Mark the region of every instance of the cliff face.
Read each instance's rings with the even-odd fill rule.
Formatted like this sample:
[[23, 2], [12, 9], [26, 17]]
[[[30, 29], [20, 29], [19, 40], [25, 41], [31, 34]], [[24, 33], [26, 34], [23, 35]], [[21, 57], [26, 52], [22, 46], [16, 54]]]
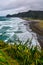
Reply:
[[38, 19], [43, 19], [43, 11], [31, 11], [31, 10], [27, 12], [17, 13], [19, 14], [15, 14], [11, 15], [9, 14], [5, 17], [28, 17]]

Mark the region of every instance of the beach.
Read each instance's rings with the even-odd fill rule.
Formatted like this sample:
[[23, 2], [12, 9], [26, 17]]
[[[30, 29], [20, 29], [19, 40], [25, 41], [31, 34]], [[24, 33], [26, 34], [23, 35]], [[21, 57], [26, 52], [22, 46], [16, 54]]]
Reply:
[[[39, 20], [26, 20], [26, 24], [25, 24], [28, 31], [35, 33], [33, 34], [35, 37], [38, 37], [36, 38], [38, 41], [42, 49], [43, 48], [43, 28], [40, 27], [38, 25], [39, 24]], [[31, 28], [29, 29], [29, 28]], [[35, 35], [34, 34], [35, 34]]]

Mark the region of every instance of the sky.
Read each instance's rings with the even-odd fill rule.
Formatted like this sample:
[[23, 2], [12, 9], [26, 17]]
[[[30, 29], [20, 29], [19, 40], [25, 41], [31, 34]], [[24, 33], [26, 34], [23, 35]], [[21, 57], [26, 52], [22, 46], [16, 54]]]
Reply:
[[43, 12], [43, 0], [0, 0], [0, 16], [4, 16], [8, 14], [13, 14], [26, 11], [31, 10], [42, 10]]

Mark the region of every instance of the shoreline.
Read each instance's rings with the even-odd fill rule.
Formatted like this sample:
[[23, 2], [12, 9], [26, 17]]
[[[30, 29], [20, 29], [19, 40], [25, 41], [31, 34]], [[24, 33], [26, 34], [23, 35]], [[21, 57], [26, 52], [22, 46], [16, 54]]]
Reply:
[[31, 20], [33, 21], [26, 20], [26, 27], [29, 32], [29, 28], [30, 26], [30, 31], [33, 31], [33, 33], [36, 33], [38, 42], [39, 42], [39, 44], [43, 50], [43, 28], [42, 30], [38, 28], [37, 23], [39, 23], [39, 21], [35, 21]]
[[30, 28], [33, 29], [31, 30], [37, 34], [37, 38], [40, 45], [42, 49], [43, 47], [43, 31], [41, 30], [37, 27], [37, 22], [35, 26], [35, 22], [34, 25], [32, 21], [30, 24]]

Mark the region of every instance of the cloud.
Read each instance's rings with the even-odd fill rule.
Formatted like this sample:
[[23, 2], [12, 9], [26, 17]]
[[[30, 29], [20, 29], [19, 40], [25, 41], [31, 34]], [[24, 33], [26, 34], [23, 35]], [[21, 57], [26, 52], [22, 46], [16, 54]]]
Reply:
[[1, 12], [5, 11], [4, 12], [6, 11], [7, 13], [14, 12], [18, 12], [30, 10], [43, 10], [43, 0], [0, 0], [0, 12], [3, 11]]
[[0, 10], [5, 10], [16, 9], [21, 7], [22, 9], [22, 7], [26, 8], [31, 9], [33, 8], [34, 10], [34, 8], [39, 9], [42, 7], [43, 3], [43, 1], [41, 0], [1, 0], [0, 2], [1, 6], [0, 4]]

